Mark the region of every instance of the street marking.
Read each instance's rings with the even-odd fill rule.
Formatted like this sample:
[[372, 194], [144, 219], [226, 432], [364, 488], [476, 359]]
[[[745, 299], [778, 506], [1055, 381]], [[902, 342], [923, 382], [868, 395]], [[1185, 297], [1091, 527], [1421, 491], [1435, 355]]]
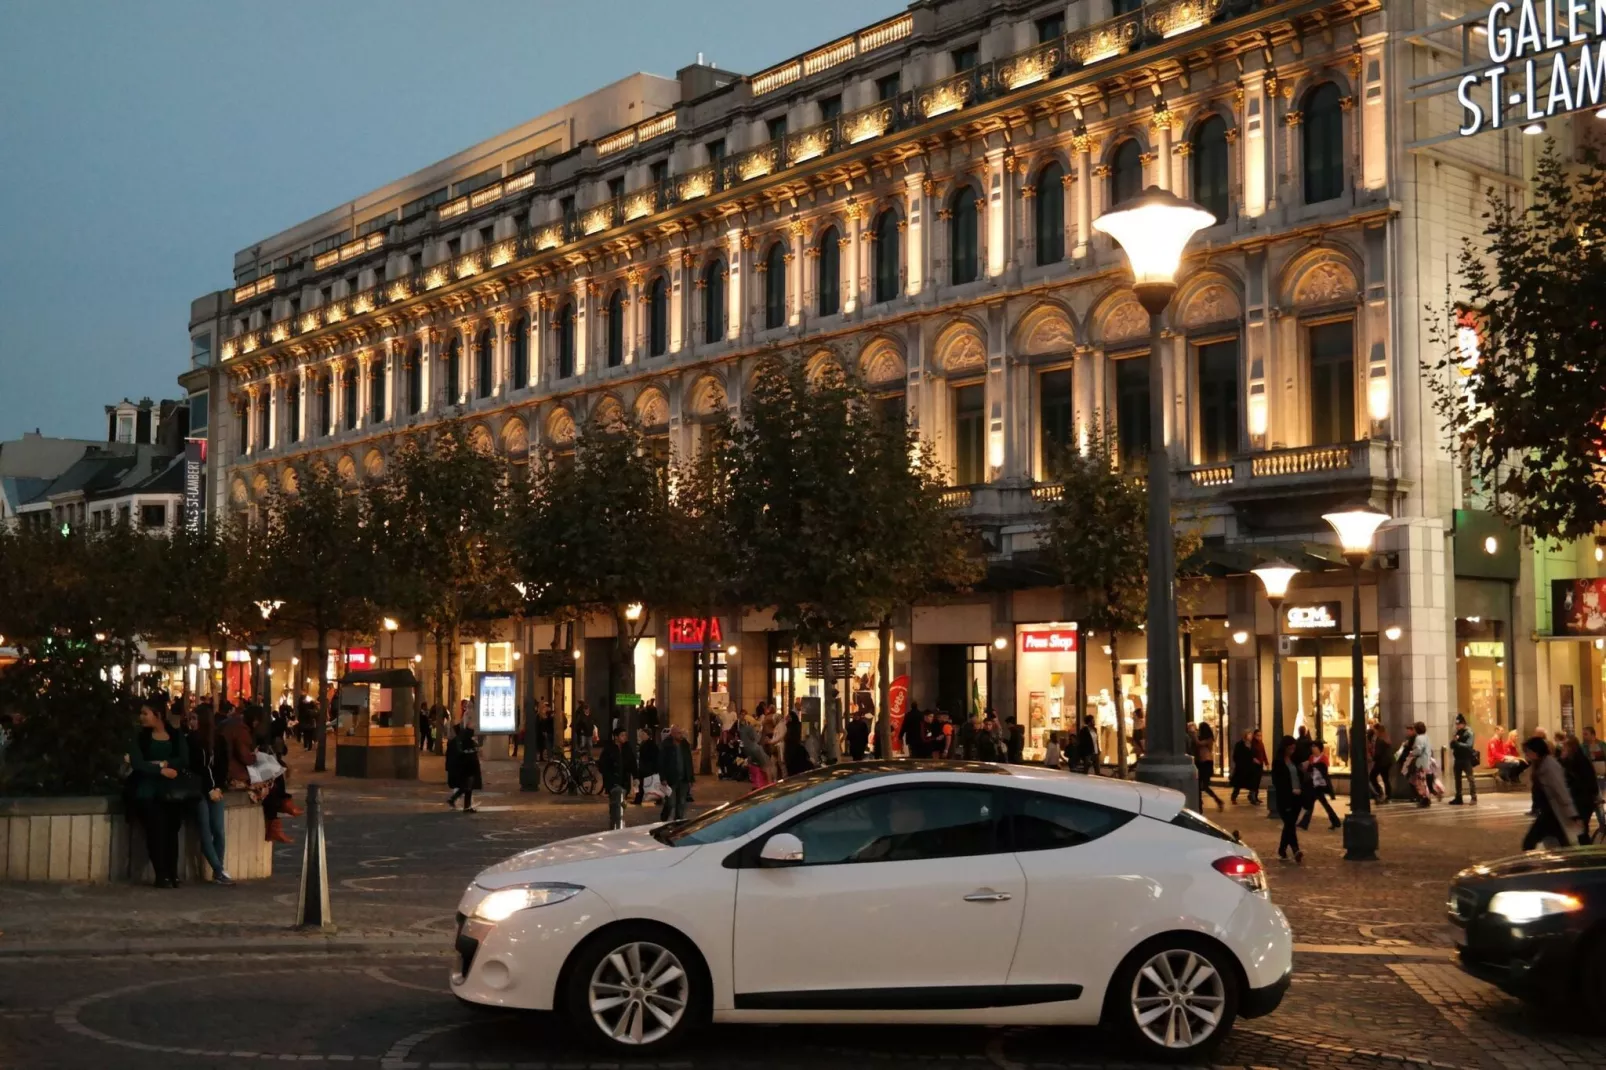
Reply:
[[1394, 958], [1433, 959], [1452, 959], [1455, 954], [1455, 949], [1395, 944], [1382, 945], [1352, 944], [1307, 944], [1295, 943], [1292, 950], [1297, 954], [1355, 956], [1374, 956]]

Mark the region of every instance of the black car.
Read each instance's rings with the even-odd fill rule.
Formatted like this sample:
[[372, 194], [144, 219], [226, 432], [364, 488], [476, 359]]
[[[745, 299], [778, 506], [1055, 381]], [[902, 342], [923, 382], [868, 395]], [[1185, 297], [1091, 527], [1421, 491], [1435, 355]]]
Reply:
[[1589, 846], [1531, 852], [1469, 867], [1456, 875], [1447, 904], [1450, 922], [1455, 926], [1460, 966], [1466, 971], [1526, 1000], [1574, 1000], [1594, 1020], [1606, 1020], [1606, 846]]

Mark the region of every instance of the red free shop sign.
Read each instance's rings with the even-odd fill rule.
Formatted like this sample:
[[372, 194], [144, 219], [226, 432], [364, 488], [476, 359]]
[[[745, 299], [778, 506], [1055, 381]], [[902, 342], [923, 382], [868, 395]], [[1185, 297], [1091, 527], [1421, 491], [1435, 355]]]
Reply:
[[1020, 652], [1025, 653], [1073, 653], [1077, 650], [1078, 630], [1073, 628], [1055, 628], [1025, 630], [1020, 632]]

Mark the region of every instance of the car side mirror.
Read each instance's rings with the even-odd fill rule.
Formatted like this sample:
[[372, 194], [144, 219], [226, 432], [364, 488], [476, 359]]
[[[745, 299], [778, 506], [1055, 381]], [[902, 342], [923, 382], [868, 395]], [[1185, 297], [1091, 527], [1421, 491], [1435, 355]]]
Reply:
[[764, 843], [759, 855], [760, 864], [766, 866], [781, 866], [801, 864], [804, 860], [804, 849], [801, 840], [793, 834], [782, 832], [773, 835]]

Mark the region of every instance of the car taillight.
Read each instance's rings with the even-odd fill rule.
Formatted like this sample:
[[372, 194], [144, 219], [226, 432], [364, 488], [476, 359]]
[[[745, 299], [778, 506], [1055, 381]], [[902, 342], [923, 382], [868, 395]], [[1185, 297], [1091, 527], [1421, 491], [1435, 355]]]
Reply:
[[1247, 889], [1255, 893], [1265, 895], [1267, 888], [1265, 871], [1258, 859], [1234, 855], [1220, 858], [1212, 863], [1213, 868], [1225, 876], [1239, 883]]

